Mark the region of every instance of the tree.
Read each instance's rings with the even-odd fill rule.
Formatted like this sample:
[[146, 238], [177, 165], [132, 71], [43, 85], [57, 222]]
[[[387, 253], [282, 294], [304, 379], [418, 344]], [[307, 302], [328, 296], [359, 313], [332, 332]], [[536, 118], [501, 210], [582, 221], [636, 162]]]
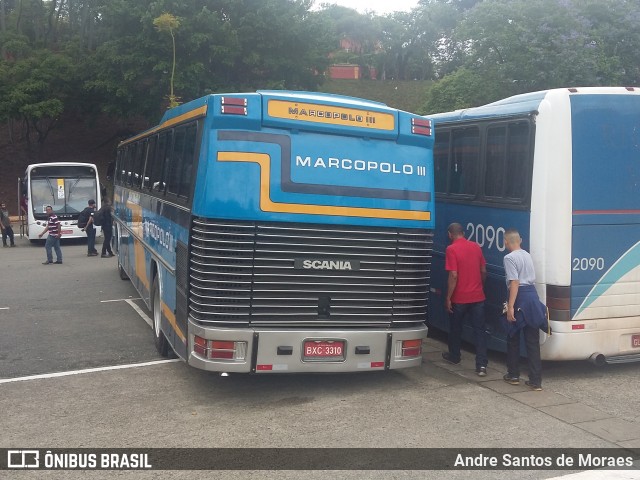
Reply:
[[49, 133], [58, 123], [65, 109], [66, 101], [71, 93], [75, 72], [72, 61], [63, 54], [53, 54], [47, 50], [39, 50], [26, 59], [17, 61], [10, 65], [5, 65], [4, 71], [0, 72], [9, 83], [4, 92], [5, 98], [0, 105], [0, 116], [7, 118], [22, 119], [26, 130], [25, 135], [27, 142], [31, 145], [34, 134], [40, 151]]
[[168, 13], [165, 13], [154, 19], [153, 23], [157, 30], [161, 32], [168, 32], [172, 39], [172, 52], [173, 52], [170, 82], [169, 109], [179, 105], [178, 99], [174, 94], [174, 82], [176, 62], [176, 48], [174, 31], [180, 26], [180, 22], [178, 18]]

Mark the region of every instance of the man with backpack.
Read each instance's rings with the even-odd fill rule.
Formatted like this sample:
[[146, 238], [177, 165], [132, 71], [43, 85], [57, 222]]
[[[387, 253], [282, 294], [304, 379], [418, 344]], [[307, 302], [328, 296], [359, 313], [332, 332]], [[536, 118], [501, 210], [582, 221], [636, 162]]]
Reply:
[[78, 221], [78, 225], [82, 230], [86, 232], [88, 241], [88, 252], [87, 256], [97, 256], [98, 252], [95, 248], [95, 240], [96, 232], [94, 227], [95, 223], [94, 218], [96, 203], [92, 198], [88, 203], [88, 206], [79, 214]]

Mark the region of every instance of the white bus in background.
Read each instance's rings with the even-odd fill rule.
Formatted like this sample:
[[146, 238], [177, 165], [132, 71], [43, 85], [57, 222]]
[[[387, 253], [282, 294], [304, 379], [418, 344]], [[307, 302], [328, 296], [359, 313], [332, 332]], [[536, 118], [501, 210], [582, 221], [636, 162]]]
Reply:
[[[94, 199], [98, 210], [101, 204], [100, 185], [96, 165], [87, 163], [63, 162], [54, 163], [42, 163], [29, 165], [21, 182], [21, 193], [27, 195], [26, 234], [31, 242], [37, 241], [47, 222], [46, 206], [50, 205], [61, 222], [62, 232], [62, 238], [79, 238], [86, 237], [86, 233], [77, 227], [78, 214], [87, 206], [90, 199]], [[96, 227], [98, 235], [101, 227]]]

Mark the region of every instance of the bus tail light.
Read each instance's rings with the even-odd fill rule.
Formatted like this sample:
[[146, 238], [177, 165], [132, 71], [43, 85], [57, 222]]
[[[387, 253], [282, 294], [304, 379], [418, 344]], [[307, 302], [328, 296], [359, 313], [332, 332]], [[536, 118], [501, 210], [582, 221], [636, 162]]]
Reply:
[[225, 341], [210, 341], [210, 358], [225, 359], [233, 359], [235, 351], [235, 342]]
[[413, 339], [411, 340], [404, 340], [396, 342], [396, 357], [401, 358], [416, 357], [421, 356], [422, 352], [422, 339]]
[[226, 360], [245, 360], [247, 349], [247, 342], [239, 341], [231, 341], [207, 340], [198, 336], [194, 336], [194, 352], [199, 355], [207, 359]]
[[247, 115], [247, 98], [229, 97], [221, 97], [221, 114], [243, 115]]
[[419, 118], [412, 118], [411, 121], [412, 129], [412, 133], [418, 135], [431, 136], [432, 132], [432, 127], [431, 120], [427, 119]]
[[570, 311], [571, 291], [571, 286], [566, 286], [546, 285], [546, 305], [548, 309], [550, 320], [561, 321], [570, 321], [571, 319]]
[[194, 352], [201, 356], [206, 357], [206, 345], [207, 341], [203, 338], [196, 336], [195, 335], [194, 342]]

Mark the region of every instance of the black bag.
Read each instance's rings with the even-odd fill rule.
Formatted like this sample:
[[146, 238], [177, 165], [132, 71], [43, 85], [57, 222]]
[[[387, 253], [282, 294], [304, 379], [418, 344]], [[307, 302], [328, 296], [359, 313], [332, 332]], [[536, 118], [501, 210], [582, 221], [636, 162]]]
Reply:
[[78, 217], [78, 221], [77, 224], [78, 228], [85, 228], [87, 225], [88, 221], [90, 217], [90, 210], [86, 208], [82, 211], [81, 211]]
[[102, 226], [103, 221], [103, 217], [104, 211], [100, 208], [93, 216], [93, 222], [94, 226]]

